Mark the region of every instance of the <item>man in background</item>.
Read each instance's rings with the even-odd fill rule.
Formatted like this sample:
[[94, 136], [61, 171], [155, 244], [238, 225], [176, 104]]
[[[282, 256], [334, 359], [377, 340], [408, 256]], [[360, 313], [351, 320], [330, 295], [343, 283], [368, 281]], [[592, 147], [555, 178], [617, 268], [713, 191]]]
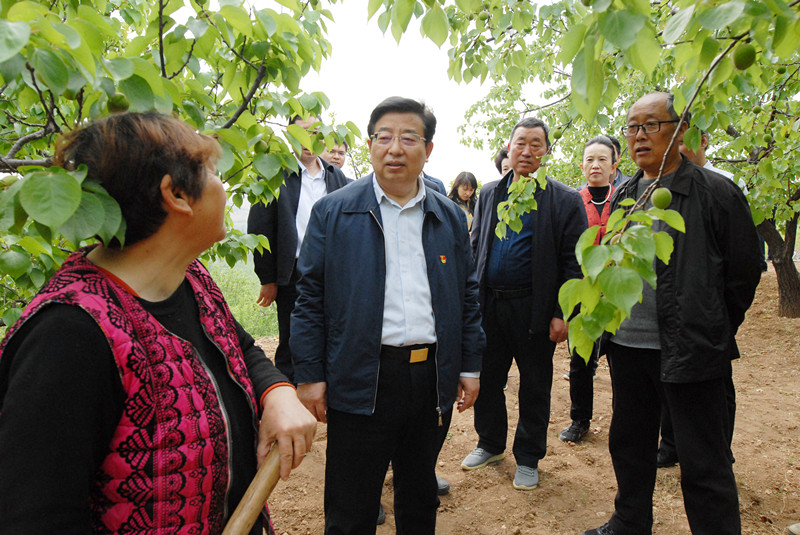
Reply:
[[532, 180], [550, 146], [547, 127], [541, 120], [526, 117], [512, 129], [508, 151], [511, 169], [503, 178], [484, 185], [476, 207], [471, 234], [480, 291], [483, 326], [488, 341], [481, 376], [481, 394], [475, 405], [475, 428], [479, 436], [477, 447], [461, 462], [463, 470], [475, 470], [503, 460], [506, 445], [508, 422], [504, 390], [512, 360], [516, 361], [520, 376], [519, 399], [519, 419], [513, 445], [513, 452], [517, 462], [513, 485], [517, 490], [531, 490], [539, 484], [538, 462], [545, 456], [550, 410], [554, 350], [557, 343], [566, 340], [568, 329], [557, 301], [558, 290], [565, 281], [583, 275], [574, 254], [577, 240], [587, 227], [586, 215], [580, 195], [573, 189], [547, 177], [545, 188], [537, 185], [534, 195], [538, 209], [520, 215], [522, 227], [519, 232], [509, 231], [505, 239], [497, 238], [498, 205], [508, 199], [510, 186], [524, 177]]
[[[289, 345], [290, 333], [290, 318], [297, 295], [296, 286], [297, 281], [296, 260], [300, 250], [313, 204], [325, 195], [346, 185], [347, 180], [338, 167], [320, 159], [318, 155], [304, 147], [300, 153], [296, 154], [298, 171], [284, 169], [284, 182], [277, 197], [266, 205], [259, 203], [252, 205], [248, 217], [247, 233], [264, 235], [269, 241], [270, 250], [262, 253], [254, 252], [254, 270], [261, 284], [257, 303], [266, 308], [276, 301], [279, 330], [279, 342], [274, 359], [276, 367], [294, 383], [294, 369]], [[315, 125], [318, 121], [317, 117], [302, 118], [296, 115], [291, 122], [309, 130], [313, 134]]]

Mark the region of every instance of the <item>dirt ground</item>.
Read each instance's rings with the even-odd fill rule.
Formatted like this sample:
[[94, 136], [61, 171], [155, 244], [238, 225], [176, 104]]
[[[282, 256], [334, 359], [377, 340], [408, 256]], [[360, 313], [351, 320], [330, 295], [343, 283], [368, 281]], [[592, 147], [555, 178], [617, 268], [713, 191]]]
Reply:
[[[595, 414], [588, 437], [578, 445], [559, 442], [557, 434], [569, 424], [569, 382], [562, 377], [568, 370], [569, 359], [565, 344], [560, 344], [555, 352], [551, 415], [547, 457], [540, 462], [541, 484], [533, 491], [516, 491], [511, 484], [516, 466], [510, 454], [498, 465], [472, 472], [461, 471], [460, 462], [477, 444], [472, 410], [454, 416], [450, 432], [439, 458], [437, 473], [452, 484], [451, 492], [441, 500], [437, 524], [438, 534], [533, 535], [577, 535], [606, 521], [612, 512], [616, 484], [607, 445], [611, 408], [611, 388], [607, 362], [602, 358], [595, 383]], [[733, 449], [736, 460], [734, 467], [739, 489], [743, 534], [785, 534], [787, 525], [800, 521], [800, 334], [800, 320], [777, 317], [777, 282], [772, 266], [762, 278], [755, 300], [737, 337], [743, 357], [733, 364], [738, 406]], [[323, 482], [326, 440], [326, 427], [320, 423], [312, 452], [286, 483], [281, 481], [270, 499], [277, 534], [321, 534], [323, 530]], [[690, 534], [682, 501], [679, 467], [659, 470], [654, 499], [654, 535], [686, 535]], [[394, 534], [391, 471], [385, 482], [382, 498], [388, 521], [376, 531], [379, 535]], [[509, 445], [514, 434], [518, 408], [517, 377], [511, 377], [506, 395], [510, 418]], [[274, 347], [275, 340], [264, 339], [264, 346]]]

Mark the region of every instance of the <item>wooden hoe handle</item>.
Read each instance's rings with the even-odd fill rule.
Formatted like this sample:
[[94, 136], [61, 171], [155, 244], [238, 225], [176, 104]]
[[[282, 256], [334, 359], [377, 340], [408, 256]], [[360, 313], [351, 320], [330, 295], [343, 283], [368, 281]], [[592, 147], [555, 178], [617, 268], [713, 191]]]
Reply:
[[260, 467], [239, 504], [224, 529], [223, 535], [245, 535], [249, 533], [256, 519], [262, 510], [268, 498], [279, 480], [280, 458], [276, 442]]

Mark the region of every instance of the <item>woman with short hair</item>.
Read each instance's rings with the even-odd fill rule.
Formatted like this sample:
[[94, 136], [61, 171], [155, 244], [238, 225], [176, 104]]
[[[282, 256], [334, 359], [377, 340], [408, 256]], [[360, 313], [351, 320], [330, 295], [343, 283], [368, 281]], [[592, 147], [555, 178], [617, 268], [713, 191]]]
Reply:
[[[8, 330], [0, 351], [0, 533], [98, 533], [115, 532], [161, 534], [220, 533], [274, 441], [281, 452], [281, 476], [286, 478], [310, 448], [317, 422], [296, 397], [295, 391], [233, 317], [222, 294], [197, 256], [225, 235], [224, 217], [226, 193], [214, 166], [222, 151], [214, 139], [197, 133], [180, 120], [156, 113], [123, 113], [103, 118], [65, 136], [57, 144], [55, 162], [66, 169], [88, 168], [87, 180], [99, 182], [118, 203], [127, 224], [123, 244], [116, 239], [73, 252], [27, 307], [19, 321]], [[267, 510], [251, 533], [273, 532]]]

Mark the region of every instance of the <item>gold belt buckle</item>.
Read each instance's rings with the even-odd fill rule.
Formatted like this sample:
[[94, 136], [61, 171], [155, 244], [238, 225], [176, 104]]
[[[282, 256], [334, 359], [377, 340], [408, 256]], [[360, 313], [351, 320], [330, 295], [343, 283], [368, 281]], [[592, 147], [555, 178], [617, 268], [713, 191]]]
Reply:
[[428, 356], [428, 348], [419, 349], [411, 350], [409, 362], [412, 363], [423, 362], [427, 360]]

